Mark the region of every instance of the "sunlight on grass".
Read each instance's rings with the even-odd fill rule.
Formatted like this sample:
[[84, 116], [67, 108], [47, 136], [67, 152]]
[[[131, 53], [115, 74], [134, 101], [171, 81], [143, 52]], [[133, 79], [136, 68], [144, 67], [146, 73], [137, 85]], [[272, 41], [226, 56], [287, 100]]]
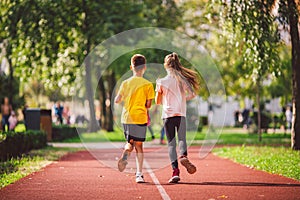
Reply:
[[26, 128], [24, 124], [18, 124], [15, 128], [15, 132], [25, 132], [26, 130]]
[[[206, 138], [207, 128], [204, 128], [202, 132], [195, 132], [187, 131], [187, 141], [195, 145], [201, 143], [206, 139], [218, 139], [217, 144], [224, 145], [233, 144], [240, 145], [244, 144], [267, 145], [290, 145], [290, 134], [283, 134], [279, 133], [273, 134], [262, 134], [262, 142], [259, 142], [257, 134], [250, 134], [242, 132], [238, 132], [239, 130], [235, 130], [231, 128], [225, 129], [225, 133], [221, 132], [220, 136], [211, 134], [208, 138]], [[117, 129], [113, 132], [107, 132], [103, 130], [97, 132], [91, 133], [83, 133], [79, 135], [81, 136], [65, 140], [62, 142], [73, 143], [78, 143], [83, 142], [87, 143], [96, 142], [121, 142], [125, 141], [122, 129]], [[154, 129], [155, 136], [156, 140], [160, 138], [160, 130]], [[149, 131], [147, 130], [146, 138], [147, 137], [146, 141], [151, 141], [151, 136]], [[230, 130], [234, 133], [230, 133], [229, 131]]]
[[20, 158], [13, 158], [4, 162], [0, 162], [0, 188], [2, 188], [30, 174], [39, 170], [49, 164], [53, 161], [57, 160], [64, 155], [65, 155], [70, 152], [74, 152], [79, 150], [80, 149], [62, 148], [58, 148], [49, 147], [42, 149], [29, 151], [31, 152], [26, 155], [24, 155]]
[[240, 147], [232, 147], [220, 148], [214, 149], [214, 153], [222, 157], [228, 158], [236, 162], [240, 163], [249, 167], [253, 167], [260, 170], [266, 171], [273, 174], [277, 174], [296, 179], [300, 181], [300, 152], [292, 150], [287, 147], [272, 147], [264, 146], [260, 147], [254, 146], [244, 146]]

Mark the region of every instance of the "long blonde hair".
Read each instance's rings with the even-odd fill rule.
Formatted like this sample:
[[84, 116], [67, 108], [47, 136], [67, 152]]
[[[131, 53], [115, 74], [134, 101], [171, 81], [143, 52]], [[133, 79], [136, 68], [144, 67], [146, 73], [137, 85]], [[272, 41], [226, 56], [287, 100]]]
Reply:
[[184, 82], [188, 87], [190, 91], [194, 92], [198, 92], [200, 87], [200, 82], [199, 75], [193, 70], [183, 67], [181, 63], [177, 54], [173, 52], [173, 53], [166, 56], [164, 60], [166, 69], [170, 69], [170, 70], [174, 71], [175, 76], [176, 80], [180, 83], [180, 89], [184, 90], [183, 89], [182, 83]]

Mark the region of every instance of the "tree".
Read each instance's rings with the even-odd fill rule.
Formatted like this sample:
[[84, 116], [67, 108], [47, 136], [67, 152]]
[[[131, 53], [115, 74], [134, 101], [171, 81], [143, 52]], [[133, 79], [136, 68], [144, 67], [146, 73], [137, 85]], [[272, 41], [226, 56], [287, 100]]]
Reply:
[[260, 110], [262, 86], [262, 81], [269, 75], [277, 76], [279, 69], [277, 65], [278, 57], [277, 47], [279, 43], [279, 39], [274, 15], [272, 15], [273, 2], [269, 1], [256, 1], [232, 0], [228, 4], [224, 3], [226, 5], [227, 19], [231, 20], [230, 25], [234, 33], [240, 34], [243, 39], [242, 43], [238, 43], [239, 41], [233, 41], [236, 47], [242, 52], [241, 54], [243, 59], [242, 64], [246, 72], [245, 75], [255, 83], [256, 91], [256, 100], [258, 111], [257, 115], [258, 119], [258, 127], [259, 141], [262, 141], [261, 132], [261, 110]]
[[36, 0], [26, 1], [22, 0], [16, 1], [6, 0], [1, 3], [1, 37], [0, 41], [7, 41], [6, 56], [10, 64], [12, 75], [10, 76], [20, 80], [22, 86], [38, 81], [45, 89], [53, 91], [57, 90], [61, 91], [70, 96], [69, 92], [70, 84], [74, 79], [77, 70], [70, 69], [77, 65], [73, 58], [75, 48], [68, 37], [72, 33], [65, 24], [65, 20], [61, 19], [68, 19], [67, 13], [69, 6], [65, 3], [61, 3], [64, 1], [54, 2], [48, 1], [44, 2]]
[[292, 148], [296, 150], [300, 150], [300, 94], [300, 52], [299, 23], [300, 1], [294, 0], [289, 0], [287, 1], [289, 14], [288, 19], [289, 23], [292, 48], [292, 67], [293, 77], [292, 75], [293, 84], [292, 82], [293, 88], [293, 99], [292, 103], [293, 111], [293, 117], [292, 128], [291, 132], [292, 136], [291, 135], [292, 140], [291, 144]]

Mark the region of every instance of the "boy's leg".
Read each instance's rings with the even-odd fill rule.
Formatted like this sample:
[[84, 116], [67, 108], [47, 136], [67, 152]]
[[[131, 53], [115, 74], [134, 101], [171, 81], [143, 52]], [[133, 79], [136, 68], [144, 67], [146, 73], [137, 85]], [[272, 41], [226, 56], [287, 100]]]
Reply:
[[144, 157], [143, 148], [143, 142], [139, 141], [135, 141], [134, 143], [135, 145], [136, 153], [136, 157], [137, 173], [138, 173], [142, 174], [143, 162]]
[[145, 182], [144, 179], [142, 172], [144, 156], [143, 149], [143, 142], [141, 141], [135, 141], [136, 157], [136, 164], [137, 168], [136, 177], [136, 182], [139, 183], [143, 183]]
[[120, 172], [124, 171], [128, 163], [127, 161], [128, 157], [132, 151], [133, 149], [133, 139], [130, 138], [129, 131], [129, 125], [127, 124], [123, 124], [124, 131], [124, 135], [127, 141], [127, 142], [122, 153], [121, 157], [118, 162], [118, 168]]

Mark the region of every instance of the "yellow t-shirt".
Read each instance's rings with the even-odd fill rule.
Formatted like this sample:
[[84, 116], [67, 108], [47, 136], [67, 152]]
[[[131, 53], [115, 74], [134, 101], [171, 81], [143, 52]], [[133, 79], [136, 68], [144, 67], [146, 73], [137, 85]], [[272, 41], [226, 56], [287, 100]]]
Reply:
[[143, 124], [147, 123], [147, 109], [145, 105], [146, 104], [146, 100], [154, 99], [154, 94], [155, 96], [154, 89], [152, 83], [145, 79], [141, 77], [136, 77], [134, 76], [122, 82], [121, 87], [120, 85], [119, 93], [121, 96], [124, 103], [123, 108], [122, 114], [121, 123], [128, 124]]

